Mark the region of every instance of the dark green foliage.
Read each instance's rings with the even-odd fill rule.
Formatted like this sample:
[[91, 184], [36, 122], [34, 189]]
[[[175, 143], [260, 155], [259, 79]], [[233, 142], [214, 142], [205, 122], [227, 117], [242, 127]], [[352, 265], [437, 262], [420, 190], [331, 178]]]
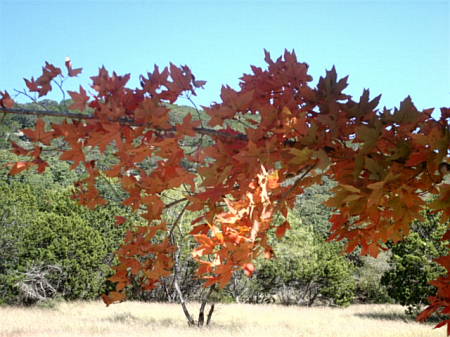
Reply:
[[[41, 297], [27, 296], [24, 286], [30, 292], [39, 281], [47, 286], [46, 296], [58, 296], [68, 299], [89, 299], [96, 298], [109, 287], [106, 278], [112, 273], [108, 267], [114, 259], [113, 253], [118, 247], [123, 237], [125, 228], [114, 226], [117, 209], [108, 206], [91, 211], [78, 205], [70, 199], [70, 190], [47, 190], [38, 186], [34, 187], [29, 184], [14, 182], [8, 183], [1, 181], [0, 186], [0, 198], [3, 202], [0, 206], [0, 301], [8, 303], [33, 303]], [[54, 294], [52, 288], [56, 290]]]
[[432, 260], [446, 254], [447, 250], [445, 246], [447, 242], [441, 242], [440, 239], [446, 229], [446, 224], [440, 224], [438, 215], [427, 212], [424, 214], [425, 222], [415, 221], [411, 226], [411, 231], [406, 239], [396, 245], [391, 247], [392, 255], [390, 259], [393, 269], [385, 273], [381, 279], [382, 284], [386, 286], [389, 294], [396, 302], [408, 307], [407, 313], [416, 313], [422, 305], [428, 304], [427, 298], [436, 294], [436, 288], [428, 284], [428, 282], [445, 273], [445, 269]]
[[328, 179], [324, 179], [324, 183], [321, 185], [314, 185], [306, 189], [306, 191], [297, 199], [296, 206], [292, 212], [294, 216], [302, 219], [303, 225], [312, 228], [314, 232], [325, 238], [327, 238], [329, 234], [329, 230], [331, 226], [329, 219], [333, 214], [330, 208], [322, 204], [333, 194], [328, 191], [333, 187], [334, 182]]
[[277, 259], [268, 261], [264, 259], [257, 268], [257, 272], [253, 287], [262, 294], [261, 298], [267, 298], [271, 296], [276, 300], [284, 304], [312, 305], [317, 301], [342, 306], [348, 305], [352, 299], [355, 285], [352, 275], [354, 270], [352, 264], [346, 260], [345, 256], [339, 255], [340, 249], [337, 244], [326, 242], [309, 228], [299, 227], [291, 231], [281, 242], [274, 245], [274, 249], [277, 254]]
[[53, 213], [40, 212], [31, 224], [24, 228], [23, 247], [20, 259], [24, 261], [38, 261], [50, 265], [60, 266], [66, 275], [57, 292], [67, 299], [90, 299], [98, 297], [101, 292], [107, 270], [107, 266], [102, 263], [106, 253], [106, 247], [100, 234], [91, 228], [89, 224], [79, 216], [73, 214], [69, 216]]

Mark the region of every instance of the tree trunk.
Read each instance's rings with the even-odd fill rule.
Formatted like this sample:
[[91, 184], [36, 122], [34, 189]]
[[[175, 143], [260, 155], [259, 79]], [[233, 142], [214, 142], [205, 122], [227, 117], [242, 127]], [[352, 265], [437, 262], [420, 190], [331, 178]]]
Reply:
[[184, 313], [188, 321], [188, 324], [191, 326], [195, 325], [195, 321], [194, 320], [190, 314], [186, 306], [183, 295], [180, 288], [178, 284], [177, 276], [178, 272], [178, 264], [179, 252], [174, 253], [174, 263], [173, 267], [174, 271], [174, 282], [173, 282], [181, 304]]
[[206, 325], [209, 326], [211, 321], [212, 315], [214, 311], [215, 305], [216, 304], [212, 303], [207, 317], [207, 321]]
[[[205, 298], [204, 298], [200, 307], [199, 314], [198, 323], [198, 327], [202, 327], [204, 324], [204, 310], [207, 302], [211, 294], [214, 289], [214, 286], [211, 286], [208, 293]], [[212, 317], [212, 312], [210, 308], [210, 312], [208, 314], [207, 324], [208, 326], [211, 319], [210, 314]], [[215, 304], [212, 304], [212, 308], [214, 305]]]

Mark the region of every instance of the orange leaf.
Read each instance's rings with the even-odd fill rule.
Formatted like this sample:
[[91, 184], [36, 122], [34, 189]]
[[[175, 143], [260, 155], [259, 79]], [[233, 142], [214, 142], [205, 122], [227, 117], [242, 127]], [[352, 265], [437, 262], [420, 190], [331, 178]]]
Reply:
[[0, 95], [1, 97], [0, 102], [0, 106], [3, 107], [10, 109], [12, 109], [14, 105], [14, 101], [10, 96], [6, 90], [4, 93], [1, 91], [0, 90]]
[[282, 225], [278, 226], [277, 230], [276, 231], [276, 236], [278, 239], [282, 239], [280, 238], [284, 237], [286, 230], [291, 228], [289, 222], [285, 221]]
[[10, 140], [10, 142], [13, 147], [13, 149], [11, 149], [11, 152], [17, 155], [27, 155], [30, 151], [31, 150], [27, 150], [19, 146], [14, 142]]
[[51, 145], [49, 140], [53, 139], [53, 132], [45, 132], [45, 125], [44, 121], [40, 118], [38, 118], [38, 119], [35, 126], [35, 130], [27, 129], [23, 129], [21, 130], [24, 134], [26, 136], [33, 142], [38, 142], [39, 140], [42, 144], [47, 145]]
[[181, 124], [176, 124], [175, 126], [177, 131], [180, 135], [184, 135], [192, 137], [196, 136], [194, 129], [200, 125], [200, 121], [192, 121], [192, 116], [189, 114], [183, 118], [183, 123]]
[[251, 263], [247, 263], [243, 265], [244, 273], [248, 276], [246, 277], [250, 277], [253, 273], [255, 270], [255, 268], [253, 264]]
[[9, 173], [10, 175], [14, 175], [19, 173], [24, 170], [28, 170], [30, 166], [34, 165], [34, 163], [28, 162], [19, 162], [12, 164], [14, 163], [7, 164], [4, 166], [12, 166], [12, 167]]
[[80, 162], [84, 162], [86, 161], [85, 156], [82, 150], [82, 146], [81, 143], [75, 143], [76, 147], [69, 150], [63, 152], [59, 159], [62, 160], [69, 160], [73, 161], [73, 163], [70, 168], [70, 170], [72, 170], [77, 167]]
[[111, 291], [107, 296], [103, 294], [102, 293], [102, 298], [106, 305], [108, 306], [113, 303], [118, 302], [122, 302], [125, 298], [125, 294], [121, 292]]
[[68, 107], [69, 110], [77, 110], [84, 111], [85, 109], [86, 104], [89, 100], [89, 98], [86, 93], [86, 92], [82, 87], [80, 84], [80, 93], [79, 93], [72, 91], [68, 91], [68, 92], [71, 97], [75, 102]]
[[68, 76], [70, 77], [74, 77], [81, 73], [82, 72], [82, 68], [74, 69], [72, 69], [72, 65], [71, 61], [69, 57], [66, 57], [66, 61], [65, 64], [68, 70]]

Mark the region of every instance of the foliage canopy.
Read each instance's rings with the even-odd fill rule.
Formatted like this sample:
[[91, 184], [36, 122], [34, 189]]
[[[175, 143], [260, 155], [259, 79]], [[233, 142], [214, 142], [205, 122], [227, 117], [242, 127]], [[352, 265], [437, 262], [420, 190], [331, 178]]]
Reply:
[[[347, 77], [339, 79], [334, 67], [312, 87], [307, 64], [298, 62], [295, 53], [287, 51], [274, 62], [266, 51], [267, 69], [251, 66], [253, 73], [242, 76], [239, 91], [223, 86], [220, 97], [222, 101], [203, 108], [210, 119], [206, 122], [188, 113], [180, 123], [169, 122], [170, 105], [183, 95], [190, 99], [205, 82], [197, 80], [187, 66], [170, 66], [161, 70], [156, 65], [152, 73], [140, 77], [140, 88], [126, 88], [130, 75], [120, 76], [103, 68], [92, 79], [89, 93], [81, 85], [78, 92], [67, 91], [74, 102], [67, 108], [78, 112], [25, 111], [14, 107], [14, 101], [7, 92], [1, 92], [0, 107], [4, 113], [47, 114], [65, 117], [64, 121], [47, 126], [40, 118], [32, 128], [22, 130], [34, 147], [28, 147], [12, 142], [13, 152], [30, 158], [11, 164], [10, 175], [34, 166], [43, 173], [48, 165], [41, 155], [46, 151], [59, 151], [59, 160], [72, 162], [71, 169], [82, 167], [85, 174], [75, 185], [74, 196], [80, 203], [92, 208], [106, 203], [97, 187], [97, 180], [107, 177], [114, 187], [122, 191], [122, 204], [139, 213], [149, 224], [127, 232], [125, 242], [117, 252], [119, 264], [113, 268], [116, 272], [110, 280], [117, 283], [116, 290], [103, 298], [107, 304], [123, 300], [130, 274], [139, 279], [142, 289], [153, 289], [161, 277], [170, 275], [176, 246], [172, 244], [171, 237], [177, 225], [177, 219], [170, 224], [162, 215], [165, 208], [182, 203], [184, 212], [202, 212], [192, 223], [191, 234], [198, 244], [191, 253], [200, 265], [196, 275], [205, 279], [205, 286], [226, 285], [235, 271], [243, 269], [250, 276], [255, 268], [252, 262], [259, 254], [271, 259], [274, 253], [267, 240], [272, 228], [279, 239], [290, 226], [287, 215], [295, 200], [306, 188], [327, 178], [334, 181], [333, 194], [325, 204], [337, 211], [330, 218], [331, 226], [329, 240], [345, 240], [347, 253], [360, 244], [362, 254], [376, 257], [389, 239], [396, 243], [408, 235], [411, 221], [423, 220], [421, 211], [426, 207], [440, 214], [442, 224], [450, 218], [450, 190], [448, 181], [450, 132], [449, 128], [450, 108], [442, 108], [440, 120], [432, 119], [433, 108], [418, 112], [409, 96], [395, 109], [377, 109], [379, 98], [369, 99], [369, 91], [365, 89], [358, 102], [343, 92], [347, 85]], [[439, 309], [444, 315], [450, 312], [449, 273], [431, 282], [438, 288], [437, 296], [429, 298], [430, 306], [417, 317], [422, 320]], [[52, 83], [63, 76], [61, 69], [47, 63], [40, 78], [25, 81], [29, 91], [44, 97], [52, 88]], [[111, 151], [117, 160], [106, 166], [88, 155], [94, 150]], [[183, 198], [171, 201], [166, 196], [171, 188], [182, 192]], [[68, 77], [76, 76], [82, 69], [72, 69], [71, 61], [66, 61]], [[436, 259], [445, 269], [450, 270], [450, 256]], [[152, 169], [145, 169], [147, 160], [153, 161]], [[448, 239], [450, 234], [446, 229], [443, 238]], [[435, 196], [434, 201], [427, 203], [430, 195]], [[448, 324], [450, 320], [444, 320], [439, 326]], [[285, 221], [274, 221], [280, 215]], [[125, 221], [118, 216], [118, 223]]]

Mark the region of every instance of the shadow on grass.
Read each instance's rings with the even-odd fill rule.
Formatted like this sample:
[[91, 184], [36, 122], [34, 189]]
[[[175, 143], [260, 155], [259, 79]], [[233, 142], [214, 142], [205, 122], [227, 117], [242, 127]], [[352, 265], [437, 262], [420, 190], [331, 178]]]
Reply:
[[[376, 312], [372, 313], [359, 313], [353, 314], [356, 316], [361, 318], [365, 318], [381, 320], [389, 320], [387, 321], [400, 320], [409, 323], [416, 322], [416, 316], [412, 315], [409, 315], [405, 313], [393, 313], [385, 312], [387, 313], [379, 312]], [[436, 324], [444, 320], [444, 318], [440, 318], [436, 316], [433, 316], [423, 323], [428, 324]]]
[[115, 314], [111, 317], [105, 318], [105, 320], [115, 323], [126, 323], [139, 322], [148, 324], [169, 325], [175, 323], [176, 320], [171, 318], [162, 319], [146, 318], [145, 319], [140, 317], [135, 316], [132, 314], [128, 312], [124, 313], [121, 313]]

